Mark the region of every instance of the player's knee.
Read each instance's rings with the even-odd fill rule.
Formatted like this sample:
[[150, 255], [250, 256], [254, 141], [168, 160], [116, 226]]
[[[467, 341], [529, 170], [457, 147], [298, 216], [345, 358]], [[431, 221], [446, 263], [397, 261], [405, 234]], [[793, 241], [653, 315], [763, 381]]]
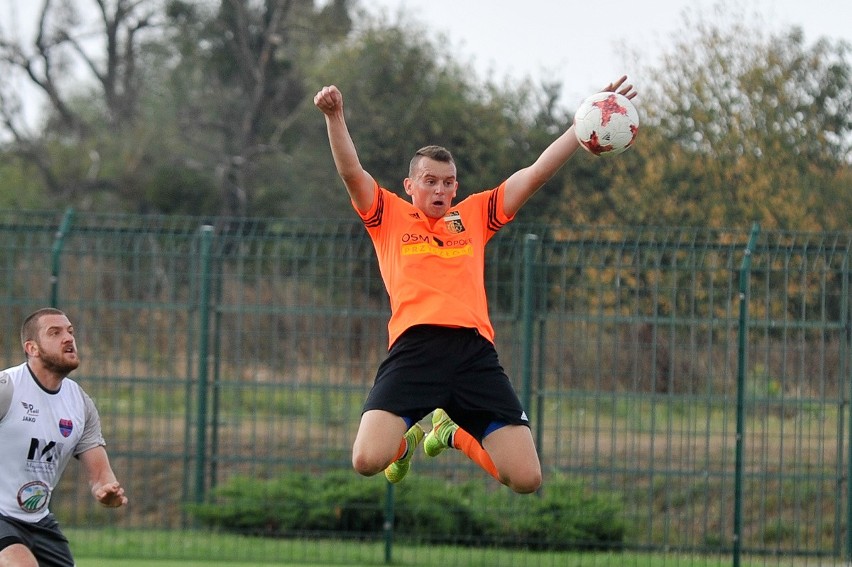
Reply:
[[7, 565], [13, 565], [23, 567], [38, 567], [38, 562], [30, 549], [21, 543], [13, 543], [0, 550], [0, 564]]
[[512, 475], [503, 482], [513, 491], [520, 494], [529, 494], [538, 490], [542, 483], [542, 475], [540, 469], [532, 469]]
[[354, 470], [359, 474], [366, 476], [372, 476], [384, 470], [382, 463], [378, 463], [375, 459], [368, 454], [361, 452], [353, 452], [352, 459], [352, 465]]
[[518, 482], [510, 482], [509, 487], [515, 492], [521, 494], [529, 494], [538, 490], [541, 485], [541, 476], [534, 478], [523, 479]]

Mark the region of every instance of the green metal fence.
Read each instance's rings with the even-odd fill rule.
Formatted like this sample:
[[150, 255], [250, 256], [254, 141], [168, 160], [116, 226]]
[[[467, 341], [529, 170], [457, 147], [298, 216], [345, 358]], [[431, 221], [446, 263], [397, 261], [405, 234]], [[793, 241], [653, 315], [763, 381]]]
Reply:
[[[614, 499], [626, 533], [608, 552], [692, 556], [736, 566], [744, 556], [766, 563], [852, 560], [849, 438], [852, 422], [848, 404], [852, 382], [851, 318], [852, 234], [682, 228], [542, 226], [508, 225], [489, 246], [486, 277], [501, 359], [529, 411], [546, 478], [571, 477], [589, 494]], [[153, 530], [174, 535], [152, 538], [151, 548], [127, 552], [145, 557], [180, 556], [182, 534], [203, 530], [189, 505], [208, 501], [211, 492], [236, 478], [270, 479], [290, 470], [312, 473], [349, 471], [350, 450], [364, 398], [386, 349], [387, 301], [369, 240], [358, 221], [176, 217], [0, 211], [0, 300], [5, 314], [0, 323], [0, 363], [4, 368], [22, 361], [17, 330], [25, 314], [48, 303], [66, 310], [76, 324], [83, 363], [75, 375], [98, 403], [112, 461], [134, 504], [116, 513], [98, 509], [72, 465], [53, 504], [64, 525], [108, 551], [125, 534]], [[433, 460], [415, 459], [413, 477], [480, 483], [497, 492], [505, 490], [457, 453]], [[362, 541], [385, 541], [370, 557], [338, 555], [338, 562], [353, 564], [390, 561], [395, 539], [407, 535], [386, 522], [379, 534], [358, 534]], [[505, 552], [506, 565], [560, 565], [565, 561], [546, 554], [519, 556]], [[491, 514], [508, 518], [539, 496], [516, 496]], [[307, 543], [284, 552], [308, 563], [319, 554]], [[455, 556], [456, 565], [472, 565], [468, 541]], [[373, 504], [379, 512], [393, 506], [393, 489]], [[222, 556], [222, 549], [193, 550], [194, 555]], [[509, 548], [534, 547], [534, 542], [515, 541]], [[311, 543], [312, 533], [293, 535]]]

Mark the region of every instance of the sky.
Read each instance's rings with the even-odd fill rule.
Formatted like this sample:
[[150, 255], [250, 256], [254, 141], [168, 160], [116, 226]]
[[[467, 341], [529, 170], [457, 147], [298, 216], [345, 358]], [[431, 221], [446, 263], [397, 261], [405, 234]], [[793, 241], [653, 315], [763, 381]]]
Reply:
[[807, 46], [823, 37], [852, 43], [852, 0], [742, 0], [738, 2], [711, 0], [608, 0], [604, 2], [560, 0], [366, 0], [370, 13], [387, 15], [393, 22], [399, 14], [423, 24], [423, 32], [432, 39], [444, 34], [459, 61], [471, 63], [482, 77], [515, 80], [557, 78], [563, 85], [564, 102], [575, 108], [584, 97], [625, 73], [641, 91], [641, 76], [636, 75], [636, 60], [648, 67], [673, 44], [671, 38], [689, 17], [712, 14], [720, 6], [730, 14], [735, 5], [752, 21], [773, 33], [800, 25]]

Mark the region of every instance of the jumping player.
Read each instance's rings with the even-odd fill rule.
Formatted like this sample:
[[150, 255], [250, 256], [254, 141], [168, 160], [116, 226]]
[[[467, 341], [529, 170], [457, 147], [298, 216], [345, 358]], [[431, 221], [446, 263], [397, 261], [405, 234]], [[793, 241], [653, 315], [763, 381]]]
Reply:
[[[444, 147], [428, 146], [416, 151], [403, 184], [411, 203], [380, 186], [362, 166], [344, 118], [343, 96], [336, 86], [324, 86], [316, 95], [313, 102], [324, 115], [335, 166], [374, 244], [382, 277], [390, 298], [389, 354], [380, 366], [365, 405], [352, 453], [353, 468], [366, 477], [384, 470], [389, 481], [398, 482], [407, 474], [415, 447], [422, 442], [427, 455], [434, 456], [447, 448], [458, 448], [500, 482], [519, 493], [535, 492], [542, 482], [541, 467], [525, 412], [500, 363], [494, 345], [494, 331], [489, 318], [484, 279], [484, 247], [499, 229], [512, 220], [520, 208], [580, 147], [571, 127], [550, 144], [533, 164], [516, 172], [496, 188], [476, 193], [453, 206], [459, 182], [453, 155]], [[636, 93], [623, 76], [603, 89], [634, 98]], [[427, 436], [417, 422], [434, 410], [431, 431]]]
[[94, 498], [106, 507], [118, 507], [127, 503], [127, 499], [110, 465], [101, 431], [99, 416], [93, 402], [78, 384], [65, 376], [79, 366], [73, 326], [63, 312], [53, 308], [43, 308], [27, 316], [20, 335], [27, 362], [0, 372], [0, 422], [0, 445], [3, 449], [0, 464], [0, 565], [13, 565], [17, 567], [75, 567], [68, 542], [48, 507], [51, 495], [70, 459], [76, 456], [83, 465]]

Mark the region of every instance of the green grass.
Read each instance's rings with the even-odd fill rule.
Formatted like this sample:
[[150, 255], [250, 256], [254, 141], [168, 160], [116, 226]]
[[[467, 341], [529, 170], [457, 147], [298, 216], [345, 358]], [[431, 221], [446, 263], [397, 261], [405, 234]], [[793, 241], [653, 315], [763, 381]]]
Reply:
[[[627, 552], [536, 552], [521, 550], [478, 548], [453, 546], [393, 544], [391, 563], [385, 563], [385, 543], [320, 539], [268, 539], [198, 531], [102, 530], [67, 529], [66, 533], [71, 541], [78, 567], [231, 567], [267, 566], [296, 567], [328, 567], [392, 565], [398, 567], [515, 567], [530, 566], [559, 567], [721, 567], [730, 565], [732, 559], [729, 553], [706, 555], [651, 554]], [[742, 567], [766, 566], [765, 557], [752, 560], [743, 559]], [[778, 562], [773, 559], [772, 566], [796, 566], [796, 561]]]
[[[598, 554], [575, 555], [572, 559], [566, 558], [564, 563], [542, 563], [542, 565], [566, 567], [682, 567], [720, 567], [730, 565], [730, 558], [705, 559], [692, 556], [681, 557], [646, 556], [630, 554], [614, 556], [606, 556]], [[118, 564], [122, 567], [259, 567], [269, 566], [290, 567], [349, 567], [369, 564], [351, 563], [282, 562], [261, 563], [257, 562], [164, 560], [112, 558], [107, 559], [97, 558], [77, 558], [77, 567], [114, 567]], [[468, 565], [464, 560], [460, 563], [453, 562], [445, 563], [432, 562], [428, 563], [403, 563], [394, 561], [391, 565], [399, 567], [410, 565], [441, 565], [445, 566]], [[784, 566], [795, 567], [799, 565], [806, 566], [812, 563], [803, 560], [799, 563], [786, 561], [777, 562], [773, 560], [768, 563], [774, 566]], [[742, 562], [743, 567], [764, 567], [768, 564], [765, 560], [756, 560], [752, 562]], [[531, 553], [530, 557], [517, 565], [540, 565]], [[497, 564], [508, 566], [512, 563], [502, 562]]]
[[[256, 562], [228, 562], [206, 561], [162, 560], [131, 560], [123, 558], [118, 561], [114, 558], [107, 559], [89, 558], [77, 559], [76, 567], [115, 567], [118, 562], [121, 567], [250, 567], [264, 565]], [[335, 565], [309, 564], [313, 567], [338, 567]], [[286, 564], [294, 566], [299, 564]]]

